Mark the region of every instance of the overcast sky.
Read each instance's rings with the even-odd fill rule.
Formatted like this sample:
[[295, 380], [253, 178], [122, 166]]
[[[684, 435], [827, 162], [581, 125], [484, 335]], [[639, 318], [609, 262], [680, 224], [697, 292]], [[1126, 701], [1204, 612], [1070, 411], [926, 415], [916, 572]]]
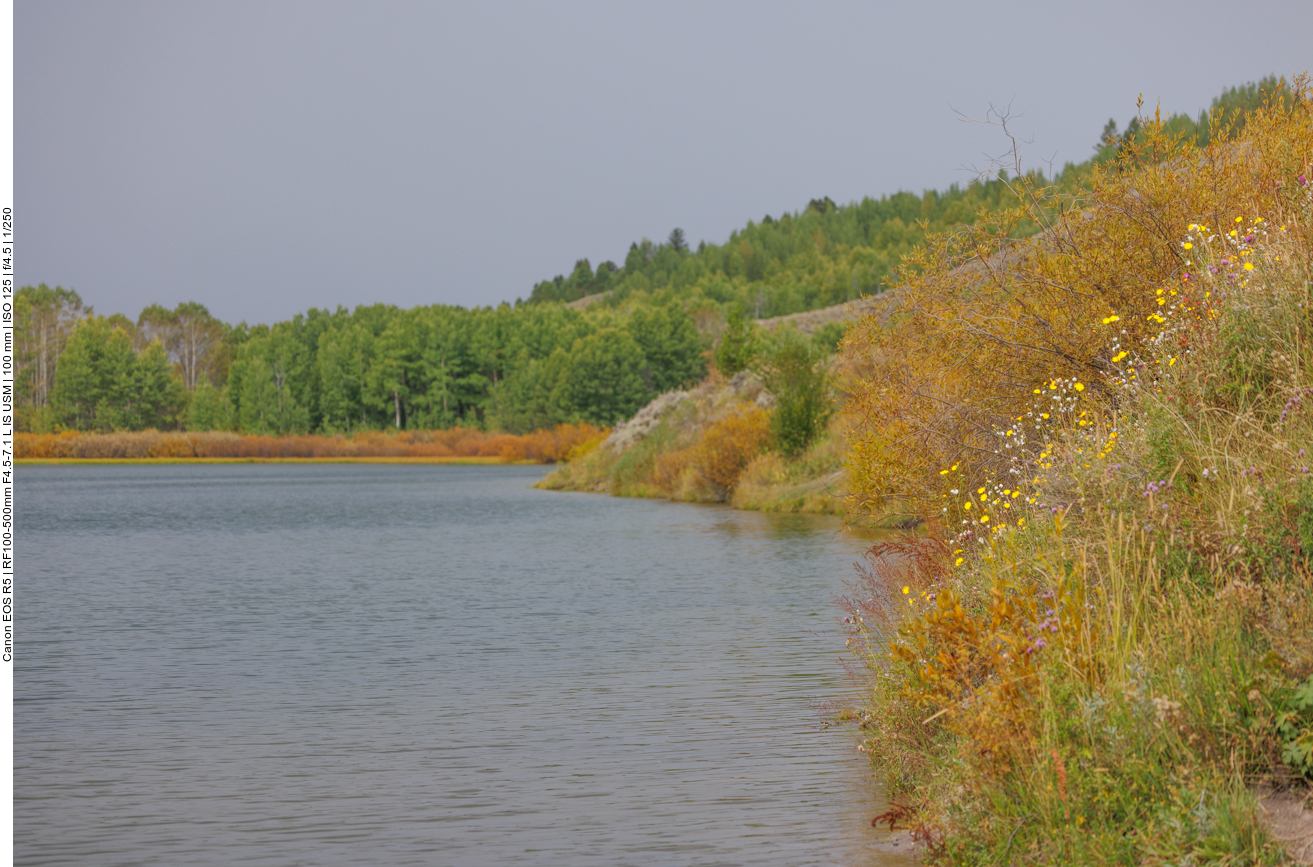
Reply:
[[578, 257], [622, 262], [630, 242], [682, 227], [690, 241], [721, 241], [748, 220], [803, 208], [813, 196], [845, 201], [966, 181], [1007, 145], [998, 129], [959, 120], [1010, 102], [1032, 166], [1086, 159], [1109, 116], [1125, 125], [1142, 91], [1149, 105], [1195, 114], [1226, 86], [1312, 67], [1313, 2], [892, 3], [662, 3], [140, 2], [17, 0], [15, 7], [14, 159], [18, 282], [70, 286], [99, 312], [137, 314], [146, 304], [198, 300], [225, 321], [272, 322], [309, 308], [370, 303], [486, 305], [528, 296], [536, 281], [569, 272]]

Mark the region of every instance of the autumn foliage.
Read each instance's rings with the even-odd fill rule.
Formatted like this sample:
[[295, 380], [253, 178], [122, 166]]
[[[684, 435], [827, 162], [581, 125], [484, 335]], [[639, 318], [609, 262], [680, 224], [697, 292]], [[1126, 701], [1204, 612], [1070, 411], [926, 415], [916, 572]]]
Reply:
[[222, 432], [160, 432], [154, 430], [100, 434], [69, 432], [57, 434], [16, 434], [15, 447], [17, 459], [188, 459], [296, 459], [408, 458], [413, 459], [483, 458], [556, 464], [602, 440], [609, 430], [586, 423], [565, 424], [520, 435], [455, 428], [445, 430], [388, 432], [370, 431], [347, 436], [259, 436]]
[[[1108, 165], [1095, 166], [1079, 190], [1061, 192], [1024, 176], [1012, 182], [1025, 207], [937, 240], [904, 261], [904, 285], [845, 341], [853, 437], [847, 464], [858, 507], [874, 517], [896, 511], [925, 517], [928, 529], [871, 549], [868, 570], [847, 601], [850, 646], [868, 669], [860, 719], [864, 749], [888, 775], [900, 819], [911, 825], [933, 864], [1280, 864], [1288, 854], [1264, 817], [1262, 787], [1289, 788], [1304, 800], [1313, 782], [1313, 464], [1313, 344], [1309, 334], [1313, 279], [1313, 93], [1302, 75], [1284, 96], [1249, 114], [1243, 127], [1214, 123], [1204, 148], [1173, 136], [1155, 115]], [[1013, 238], [1025, 219], [1045, 225], [1028, 241]]]
[[[1157, 334], [1158, 288], [1188, 280], [1192, 256], [1182, 237], [1191, 223], [1232, 224], [1236, 217], [1283, 214], [1313, 151], [1313, 122], [1308, 111], [1308, 80], [1301, 77], [1293, 88], [1302, 96], [1253, 112], [1238, 133], [1219, 120], [1206, 149], [1169, 133], [1161, 116], [1146, 117], [1140, 138], [1126, 144], [1114, 162], [1095, 166], [1077, 193], [1064, 193], [1024, 173], [1010, 181], [1021, 204], [934, 238], [905, 258], [895, 301], [850, 330], [845, 343], [846, 364], [865, 372], [846, 408], [856, 427], [849, 464], [857, 504], [873, 512], [925, 511], [937, 505], [940, 470], [959, 462], [968, 477], [998, 476], [1008, 470], [997, 436], [1028, 407], [1034, 388], [1057, 379], [1086, 383], [1103, 395], [1105, 378], [1114, 372], [1115, 337], [1128, 346]], [[1017, 234], [1037, 221], [1046, 228], [1036, 237], [1018, 241]]]
[[696, 486], [706, 491], [714, 500], [721, 501], [727, 499], [749, 463], [767, 447], [770, 434], [770, 415], [756, 406], [728, 415], [711, 424], [688, 453], [688, 469]]

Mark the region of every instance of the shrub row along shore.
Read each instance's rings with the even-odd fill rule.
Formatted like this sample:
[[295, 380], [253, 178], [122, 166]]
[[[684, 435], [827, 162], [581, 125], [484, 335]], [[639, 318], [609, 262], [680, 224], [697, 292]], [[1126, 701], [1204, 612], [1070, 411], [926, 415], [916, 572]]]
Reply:
[[[868, 668], [860, 700], [848, 713], [862, 722], [861, 747], [890, 782], [895, 805], [877, 820], [913, 829], [932, 864], [1278, 864], [1313, 857], [1309, 827], [1273, 820], [1313, 795], [1313, 161], [1312, 94], [1307, 74], [1238, 130], [1219, 125], [1206, 149], [1171, 136], [1157, 117], [1143, 118], [1143, 133], [1073, 197], [1015, 181], [1034, 206], [934, 241], [906, 262], [895, 310], [853, 328], [843, 347], [847, 361], [868, 371], [851, 386], [848, 470], [855, 508], [871, 515], [908, 510], [929, 519], [931, 532], [877, 546], [848, 603], [849, 644]], [[1018, 243], [1010, 227], [1023, 219], [1044, 221], [1045, 232]]]
[[161, 432], [152, 430], [133, 432], [103, 433], [15, 434], [15, 453], [17, 460], [123, 460], [306, 459], [339, 460], [392, 458], [417, 460], [490, 459], [512, 462], [556, 463], [581, 454], [604, 439], [610, 430], [585, 423], [565, 424], [520, 435], [464, 429], [402, 431], [393, 433], [374, 431], [338, 436], [311, 435], [274, 437], [221, 432]]

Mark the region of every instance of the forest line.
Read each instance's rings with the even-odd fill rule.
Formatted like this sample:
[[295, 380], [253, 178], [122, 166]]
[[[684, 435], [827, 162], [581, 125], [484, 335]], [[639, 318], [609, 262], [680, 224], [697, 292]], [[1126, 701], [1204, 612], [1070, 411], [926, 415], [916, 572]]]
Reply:
[[[920, 195], [904, 192], [842, 205], [821, 197], [797, 212], [751, 221], [722, 244], [689, 245], [678, 228], [662, 243], [635, 241], [622, 264], [577, 261], [572, 273], [537, 283], [527, 300], [477, 309], [434, 304], [405, 310], [387, 304], [309, 311], [271, 325], [221, 322], [198, 302], [146, 307], [134, 320], [121, 313], [101, 317], [73, 288], [23, 286], [15, 295], [17, 428], [25, 432], [166, 430], [229, 431], [261, 436], [466, 427], [519, 434], [566, 423], [616, 424], [662, 392], [699, 382], [710, 369], [727, 322], [736, 315], [753, 320], [817, 309], [879, 292], [898, 279], [898, 263], [936, 233], [976, 224], [1016, 204], [1016, 180], [1003, 173]], [[1064, 189], [1078, 189], [1084, 177], [1141, 134], [1137, 118], [1122, 131], [1110, 120], [1090, 161], [1065, 167], [1052, 182]], [[1231, 89], [1214, 101], [1214, 109], [1232, 115], [1255, 103], [1265, 82]], [[1204, 145], [1210, 133], [1208, 118], [1173, 115], [1168, 130]], [[834, 323], [816, 337], [817, 346], [832, 352], [843, 327]], [[1038, 223], [1022, 220], [1010, 227], [1015, 237], [1033, 233]], [[564, 303], [604, 293], [583, 311]]]

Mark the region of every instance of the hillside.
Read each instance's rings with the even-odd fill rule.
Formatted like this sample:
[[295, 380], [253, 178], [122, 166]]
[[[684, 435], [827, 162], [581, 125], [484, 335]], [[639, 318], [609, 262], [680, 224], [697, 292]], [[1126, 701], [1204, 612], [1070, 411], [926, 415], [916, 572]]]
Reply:
[[[1313, 796], [1313, 497], [1313, 431], [1303, 403], [1313, 391], [1308, 308], [1313, 277], [1313, 93], [1305, 74], [1234, 125], [1215, 124], [1205, 145], [1183, 139], [1168, 118], [1144, 117], [1132, 142], [1089, 173], [1078, 191], [1033, 185], [1022, 208], [999, 214], [995, 225], [932, 239], [908, 260], [892, 303], [851, 327], [841, 354], [860, 373], [847, 395], [849, 504], [858, 518], [911, 512], [927, 520], [927, 531], [876, 546], [848, 603], [849, 645], [867, 670], [860, 696], [840, 717], [860, 723], [860, 744], [895, 795], [893, 807], [875, 821], [914, 829], [928, 862], [939, 864], [1280, 864], [1309, 855], [1310, 814], [1298, 806]], [[1046, 225], [1040, 236], [1019, 241], [1010, 227], [1027, 219]]]

